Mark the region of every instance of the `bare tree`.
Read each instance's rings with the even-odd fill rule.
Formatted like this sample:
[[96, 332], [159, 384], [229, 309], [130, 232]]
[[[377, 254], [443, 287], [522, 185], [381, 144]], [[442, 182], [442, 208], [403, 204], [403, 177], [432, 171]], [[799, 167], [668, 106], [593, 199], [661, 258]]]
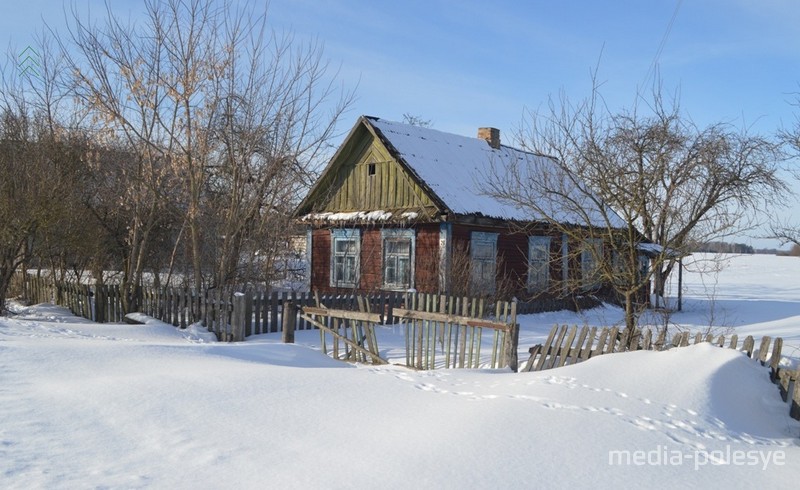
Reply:
[[332, 100], [336, 93], [319, 45], [296, 45], [293, 37], [269, 32], [265, 12], [259, 17], [242, 17], [227, 25], [225, 45], [231, 56], [222, 63], [226, 70], [216, 81], [215, 92], [218, 102], [211, 124], [208, 184], [211, 216], [206, 217], [216, 223], [215, 272], [214, 283], [224, 285], [239, 281], [269, 280], [275, 273], [273, 266], [278, 255], [287, 253], [287, 239], [292, 230], [291, 214], [301, 192], [310, 186], [316, 171], [328, 157], [329, 142], [334, 134], [335, 124], [352, 99], [351, 94], [343, 93], [338, 100]]
[[402, 117], [405, 124], [426, 128], [430, 128], [433, 126], [433, 122], [429, 119], [425, 119], [421, 116], [410, 113], [403, 113]]
[[269, 28], [266, 11], [259, 12], [249, 3], [240, 8], [226, 2], [221, 5], [209, 0], [150, 0], [145, 3], [146, 22], [135, 25], [124, 24], [108, 9], [105, 24], [99, 27], [73, 12], [70, 28], [71, 42], [62, 44], [70, 64], [74, 91], [93, 116], [97, 131], [107, 134], [135, 158], [132, 164], [120, 169], [132, 184], [126, 199], [131, 209], [128, 241], [128, 283], [135, 289], [140, 284], [153, 233], [169, 215], [180, 216], [182, 223], [173, 231], [176, 241], [185, 236], [194, 288], [201, 289], [207, 281], [220, 286], [250, 279], [242, 274], [242, 254], [264, 252], [258, 244], [268, 235], [287, 234], [289, 213], [299, 189], [306, 185], [324, 158], [338, 119], [353, 98], [349, 92], [334, 100], [338, 92], [318, 44], [298, 45], [291, 35], [279, 35]]
[[[571, 249], [578, 250], [584, 263], [590, 262], [597, 283], [609, 284], [624, 299], [627, 329], [634, 329], [638, 316], [637, 297], [653, 277], [655, 294], [663, 295], [664, 278], [693, 241], [707, 241], [741, 229], [752, 212], [775, 198], [786, 187], [776, 175], [776, 147], [768, 140], [741, 132], [722, 123], [699, 129], [683, 115], [676, 104], [666, 104], [657, 90], [643, 113], [639, 107], [613, 114], [603, 103], [596, 88], [589, 99], [573, 106], [564, 96], [558, 102], [551, 100], [547, 111], [530, 114], [529, 126], [520, 133], [521, 144], [533, 154], [548, 155], [496, 169], [487, 178], [484, 186], [487, 193], [528, 211], [532, 221], [546, 222], [566, 236]], [[643, 243], [653, 243], [659, 247], [648, 247], [651, 258], [649, 269], [642, 267]]]
[[774, 222], [770, 227], [770, 231], [767, 238], [773, 238], [779, 240], [781, 246], [790, 244], [794, 247], [800, 247], [800, 225], [787, 219], [786, 220]]
[[[800, 115], [797, 115], [792, 125], [788, 128], [781, 129], [778, 134], [780, 140], [786, 150], [786, 155], [791, 163], [788, 169], [789, 174], [797, 181], [800, 182], [800, 169], [797, 165], [797, 159], [800, 158]], [[782, 245], [790, 244], [800, 247], [800, 222], [793, 218], [780, 218], [776, 217], [770, 227], [770, 232], [767, 238], [773, 238], [779, 240]], [[795, 106], [800, 109], [800, 94], [794, 102]], [[798, 197], [795, 193], [791, 195], [796, 199]]]
[[[54, 116], [58, 111], [58, 98], [51, 84], [55, 61], [49, 51], [40, 46], [40, 69], [36, 76], [23, 74], [17, 76], [15, 63], [2, 71], [0, 90], [0, 298], [4, 298], [11, 279], [18, 267], [26, 267], [34, 257], [35, 250], [44, 251], [51, 236], [62, 230], [68, 217], [72, 214], [76, 201], [75, 184], [81, 162], [84, 140], [81, 133], [66, 126]], [[0, 312], [5, 307], [4, 303], [0, 303]], [[17, 56], [9, 55], [10, 60], [15, 60]]]

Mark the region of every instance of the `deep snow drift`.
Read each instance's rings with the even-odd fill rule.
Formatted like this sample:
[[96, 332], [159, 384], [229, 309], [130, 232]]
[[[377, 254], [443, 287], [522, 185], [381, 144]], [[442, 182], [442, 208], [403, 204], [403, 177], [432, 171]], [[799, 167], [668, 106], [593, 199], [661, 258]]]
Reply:
[[[318, 334], [300, 332], [297, 345], [282, 345], [272, 336], [253, 337], [240, 344], [221, 344], [199, 329], [178, 330], [156, 322], [143, 326], [91, 324], [53, 306], [35, 306], [0, 320], [0, 471], [3, 488], [265, 488], [406, 488], [410, 487], [471, 488], [544, 485], [553, 488], [729, 488], [763, 486], [787, 487], [800, 479], [800, 423], [788, 418], [788, 409], [762, 367], [731, 350], [701, 345], [659, 353], [640, 352], [603, 356], [575, 366], [537, 373], [478, 370], [411, 371], [397, 366], [354, 366], [328, 359], [312, 347]], [[732, 257], [730, 267], [713, 280], [714, 292], [689, 273], [684, 313], [673, 314], [669, 322], [700, 327], [711, 323], [743, 333], [784, 335], [788, 346], [800, 344], [800, 258]], [[546, 333], [553, 323], [604, 325], [618, 321], [622, 312], [608, 306], [583, 315], [561, 312], [522, 317], [521, 352]]]

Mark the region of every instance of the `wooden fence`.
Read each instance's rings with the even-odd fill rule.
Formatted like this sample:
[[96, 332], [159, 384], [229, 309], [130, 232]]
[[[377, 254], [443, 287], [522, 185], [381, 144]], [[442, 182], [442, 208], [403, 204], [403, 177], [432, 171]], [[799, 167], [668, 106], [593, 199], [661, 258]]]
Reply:
[[[284, 304], [291, 304], [294, 308], [288, 309], [294, 317], [294, 328], [300, 330], [319, 328], [308, 317], [301, 314], [301, 308], [322, 305], [333, 310], [367, 311], [379, 315], [381, 324], [393, 324], [397, 322], [395, 311], [410, 309], [425, 310], [433, 305], [434, 311], [449, 312], [471, 312], [472, 316], [484, 317], [483, 311], [495, 307], [483, 299], [456, 298], [430, 294], [385, 292], [369, 295], [316, 295], [309, 293], [273, 292], [254, 290], [239, 292], [232, 289], [209, 289], [199, 293], [187, 288], [142, 286], [136, 299], [124, 297], [125, 292], [117, 285], [93, 285], [56, 282], [48, 278], [18, 273], [14, 278], [13, 289], [24, 298], [34, 303], [52, 303], [67, 307], [74, 314], [98, 322], [125, 322], [125, 304], [138, 304], [136, 311], [177, 327], [184, 328], [193, 323], [199, 322], [222, 341], [240, 341], [251, 335], [281, 332]], [[475, 357], [470, 364], [478, 362]]]
[[[481, 363], [482, 344], [486, 333], [491, 346], [491, 355], [487, 362], [489, 368], [510, 367], [513, 371], [517, 371], [517, 346], [519, 327], [516, 320], [517, 312], [517, 302], [496, 302], [493, 306], [481, 299], [428, 295], [411, 299], [407, 309], [396, 309], [395, 313], [401, 325], [405, 327], [406, 366], [418, 369], [433, 369], [440, 364], [446, 368], [478, 368]], [[442, 362], [437, 364], [437, 345]]]
[[381, 324], [381, 315], [365, 311], [357, 311], [330, 309], [323, 306], [317, 307], [302, 307], [301, 316], [319, 329], [320, 333], [320, 344], [323, 352], [328, 356], [328, 337], [330, 337], [331, 354], [334, 359], [356, 362], [379, 364], [388, 364], [387, 360], [381, 357], [375, 331], [376, 325]]
[[[185, 328], [192, 323], [199, 322], [215, 333], [230, 333], [236, 293], [234, 289], [209, 289], [199, 293], [188, 288], [143, 286], [138, 294], [136, 311], [181, 328]], [[118, 285], [94, 285], [56, 282], [48, 278], [30, 274], [25, 277], [20, 273], [14, 276], [12, 289], [25, 299], [34, 303], [51, 303], [66, 307], [74, 314], [98, 322], [121, 322], [125, 321], [124, 294]], [[241, 315], [244, 336], [281, 331], [281, 316], [283, 303], [290, 301], [299, 307], [316, 305], [316, 298], [310, 293], [276, 292], [249, 290], [244, 292], [244, 306], [249, 314]], [[393, 323], [393, 309], [405, 303], [407, 295], [402, 293], [383, 293], [364, 296], [369, 303], [372, 311], [381, 312], [384, 323]], [[356, 295], [324, 295], [320, 298], [332, 308], [357, 309]], [[298, 316], [296, 328], [301, 330], [315, 328], [311, 324]], [[128, 298], [128, 304], [135, 303]]]
[[[491, 368], [510, 367], [513, 371], [517, 371], [517, 354], [519, 326], [516, 322], [516, 302], [500, 302], [490, 305], [484, 299], [426, 294], [414, 294], [404, 296], [404, 307], [393, 308], [393, 319], [403, 331], [405, 342], [405, 366], [416, 369], [455, 368], [477, 368], [484, 366]], [[359, 311], [329, 309], [321, 298], [317, 307], [302, 307], [302, 317], [320, 329], [320, 341], [323, 352], [328, 353], [328, 338], [330, 335], [331, 355], [336, 359], [384, 364], [389, 362], [381, 356], [375, 332], [376, 325], [382, 323], [381, 314], [371, 312], [370, 302], [358, 301]], [[484, 343], [491, 347], [491, 355], [482, 357]]]
[[530, 356], [522, 371], [538, 371], [577, 363], [599, 355], [636, 350], [651, 350], [658, 351], [706, 342], [719, 346], [739, 350], [748, 357], [769, 368], [770, 378], [779, 388], [783, 400], [788, 403], [791, 417], [800, 421], [800, 371], [781, 368], [780, 363], [783, 341], [780, 337], [773, 340], [768, 336], [764, 336], [756, 348], [755, 339], [751, 336], [746, 337], [740, 349], [738, 335], [734, 334], [727, 340], [723, 334], [716, 337], [699, 333], [693, 335], [688, 331], [680, 333], [672, 337], [671, 342], [667, 342], [663, 329], [654, 340], [651, 329], [635, 331], [631, 339], [625, 338], [617, 327], [600, 329], [599, 336], [597, 327], [590, 328], [585, 326], [579, 330], [577, 326], [570, 327], [556, 325], [551, 330], [544, 344], [539, 344], [528, 349]]

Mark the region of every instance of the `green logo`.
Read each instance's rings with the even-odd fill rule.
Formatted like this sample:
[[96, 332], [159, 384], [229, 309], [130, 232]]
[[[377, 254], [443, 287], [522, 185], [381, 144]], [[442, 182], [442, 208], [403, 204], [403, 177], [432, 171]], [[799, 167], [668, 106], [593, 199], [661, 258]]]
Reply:
[[40, 62], [38, 53], [29, 45], [18, 57], [18, 64], [21, 74], [24, 75], [39, 77]]

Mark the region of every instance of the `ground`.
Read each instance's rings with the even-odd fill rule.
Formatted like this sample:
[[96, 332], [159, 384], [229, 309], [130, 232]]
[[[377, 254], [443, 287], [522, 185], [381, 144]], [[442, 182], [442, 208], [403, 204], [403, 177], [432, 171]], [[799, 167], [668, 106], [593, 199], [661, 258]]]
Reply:
[[[734, 351], [704, 344], [660, 353], [640, 352], [603, 356], [575, 366], [537, 373], [512, 373], [505, 370], [442, 370], [415, 372], [396, 366], [351, 365], [324, 357], [316, 348], [317, 332], [298, 332], [298, 345], [282, 345], [275, 336], [256, 336], [242, 343], [222, 344], [198, 327], [182, 331], [157, 322], [142, 325], [98, 325], [74, 317], [57, 306], [16, 307], [17, 315], [0, 320], [0, 470], [4, 488], [264, 488], [300, 488], [407, 487], [470, 488], [546, 485], [553, 488], [682, 488], [787, 487], [800, 478], [800, 422], [792, 420], [764, 368]], [[785, 336], [785, 365], [796, 361], [800, 348], [800, 260], [793, 257], [729, 257], [729, 267], [715, 277], [688, 273], [684, 311], [668, 318], [673, 327], [712, 328], [744, 334]], [[606, 307], [581, 315], [565, 312], [523, 316], [520, 351], [541, 340], [554, 323], [605, 325], [621, 321], [622, 311]], [[397, 329], [386, 328], [379, 338], [383, 352], [390, 356]]]

